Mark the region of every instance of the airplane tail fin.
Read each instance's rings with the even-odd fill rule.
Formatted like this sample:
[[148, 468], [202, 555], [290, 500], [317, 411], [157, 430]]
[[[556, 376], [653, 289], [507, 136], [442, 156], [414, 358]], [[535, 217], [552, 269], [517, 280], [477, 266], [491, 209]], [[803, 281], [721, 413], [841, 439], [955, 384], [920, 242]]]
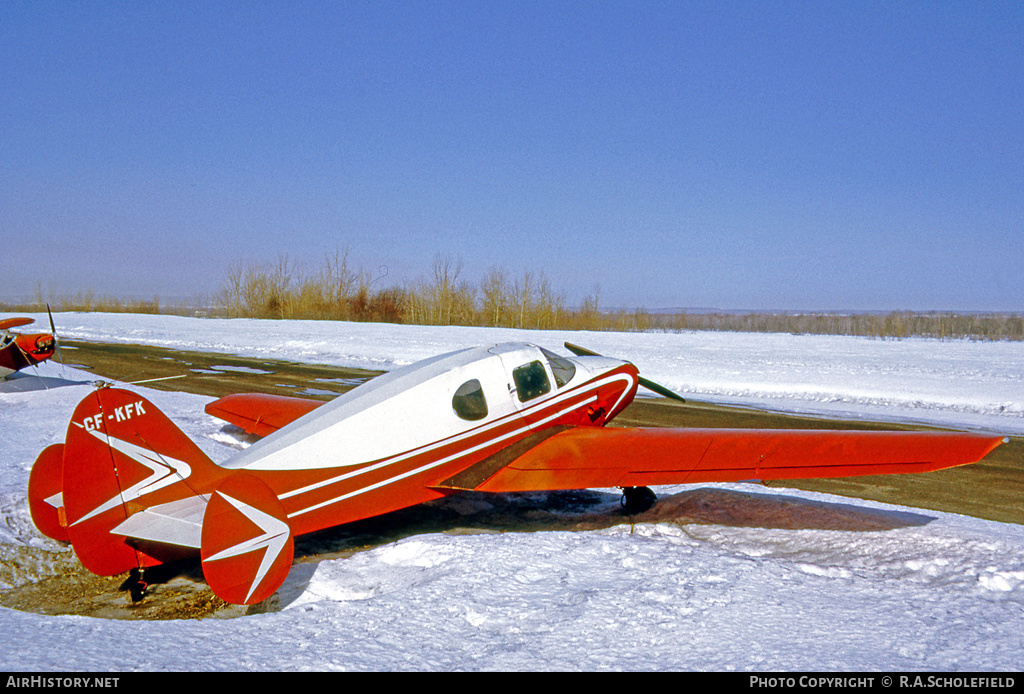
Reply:
[[34, 465], [29, 484], [30, 509], [38, 530], [56, 539], [70, 542], [82, 565], [97, 575], [113, 575], [158, 564], [180, 555], [180, 549], [145, 544], [115, 530], [129, 518], [149, 508], [196, 497], [209, 490], [228, 472], [214, 463], [191, 440], [146, 398], [126, 390], [103, 386], [84, 398], [73, 413], [64, 444], [45, 448]]
[[244, 471], [236, 471], [219, 483], [206, 508], [202, 525], [201, 555], [204, 577], [214, 593], [231, 604], [249, 605], [263, 601], [276, 591], [288, 576], [294, 555], [294, 540], [282, 503], [268, 485], [257, 477]]
[[51, 538], [70, 542], [83, 567], [98, 575], [113, 575], [152, 566], [198, 552], [209, 587], [224, 600], [237, 604], [253, 604], [269, 597], [287, 577], [294, 554], [292, 532], [280, 500], [267, 484], [249, 472], [228, 470], [215, 464], [153, 404], [136, 393], [115, 388], [99, 388], [81, 401], [73, 414], [64, 444], [51, 445], [38, 456], [29, 478], [30, 511], [37, 528]]
[[64, 444], [54, 444], [44, 449], [37, 458], [31, 470], [28, 487], [28, 497], [31, 516], [35, 525], [44, 535], [62, 542], [70, 542], [63, 507], [63, 460]]

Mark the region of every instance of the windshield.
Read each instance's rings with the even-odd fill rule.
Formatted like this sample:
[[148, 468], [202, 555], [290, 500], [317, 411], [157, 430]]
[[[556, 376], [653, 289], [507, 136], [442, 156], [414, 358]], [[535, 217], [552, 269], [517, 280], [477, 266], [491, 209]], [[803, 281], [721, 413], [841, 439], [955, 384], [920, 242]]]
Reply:
[[519, 401], [525, 402], [544, 394], [550, 391], [550, 385], [541, 361], [534, 361], [513, 369], [513, 379], [516, 385]]
[[569, 360], [555, 354], [544, 348], [540, 348], [542, 352], [547, 359], [551, 367], [553, 375], [559, 388], [569, 383], [575, 374], [575, 365]]

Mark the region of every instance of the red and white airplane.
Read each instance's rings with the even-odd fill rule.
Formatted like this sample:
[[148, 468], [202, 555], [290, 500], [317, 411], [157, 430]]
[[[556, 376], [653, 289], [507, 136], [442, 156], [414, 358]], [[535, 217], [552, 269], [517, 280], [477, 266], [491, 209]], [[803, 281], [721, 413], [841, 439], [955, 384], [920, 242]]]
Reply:
[[382, 514], [462, 491], [503, 492], [622, 487], [626, 500], [649, 499], [649, 485], [923, 472], [979, 461], [1006, 438], [967, 433], [946, 433], [640, 428], [604, 427], [631, 402], [640, 384], [666, 391], [640, 377], [634, 365], [567, 345], [576, 356], [565, 358], [535, 345], [515, 343], [460, 350], [386, 373], [326, 403], [268, 395], [231, 395], [209, 404], [207, 412], [264, 437], [222, 465], [215, 464], [148, 400], [129, 390], [102, 386], [79, 402], [62, 443], [47, 447], [35, 462], [28, 484], [33, 522], [46, 535], [70, 543], [84, 567], [99, 575], [113, 575], [141, 570], [186, 555], [199, 555], [209, 588], [228, 603], [253, 604], [272, 596], [290, 572], [295, 536]]
[[12, 332], [11, 328], [32, 324], [35, 320], [25, 317], [17, 317], [0, 320], [0, 379], [6, 378], [15, 372], [27, 367], [36, 365], [51, 358], [57, 349], [57, 342], [54, 333], [25, 334]]

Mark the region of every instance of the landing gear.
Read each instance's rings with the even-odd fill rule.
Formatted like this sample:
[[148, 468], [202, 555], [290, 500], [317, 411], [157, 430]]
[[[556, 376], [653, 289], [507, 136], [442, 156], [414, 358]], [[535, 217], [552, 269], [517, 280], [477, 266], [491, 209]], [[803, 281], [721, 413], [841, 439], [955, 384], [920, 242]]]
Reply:
[[135, 568], [131, 570], [128, 578], [122, 586], [122, 589], [128, 590], [130, 594], [132, 602], [137, 603], [143, 600], [147, 593], [148, 584], [143, 577], [143, 569], [139, 568]]
[[633, 515], [647, 511], [653, 506], [657, 499], [656, 495], [652, 490], [647, 487], [627, 487], [622, 490], [622, 496], [620, 500], [620, 505], [624, 513], [628, 515]]

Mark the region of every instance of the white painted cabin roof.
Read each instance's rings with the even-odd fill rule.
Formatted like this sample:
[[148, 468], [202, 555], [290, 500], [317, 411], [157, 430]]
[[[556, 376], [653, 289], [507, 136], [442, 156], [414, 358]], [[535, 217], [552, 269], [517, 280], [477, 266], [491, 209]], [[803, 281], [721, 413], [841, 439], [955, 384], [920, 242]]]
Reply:
[[508, 375], [501, 358], [516, 365], [543, 358], [539, 348], [525, 343], [505, 343], [457, 351], [429, 358], [378, 376], [329, 402], [255, 444], [224, 464], [229, 469], [296, 469], [355, 465], [392, 456], [460, 433], [481, 424], [460, 419], [452, 409], [452, 396], [460, 385], [473, 378], [481, 380], [488, 405], [487, 421], [515, 412], [508, 395]]

